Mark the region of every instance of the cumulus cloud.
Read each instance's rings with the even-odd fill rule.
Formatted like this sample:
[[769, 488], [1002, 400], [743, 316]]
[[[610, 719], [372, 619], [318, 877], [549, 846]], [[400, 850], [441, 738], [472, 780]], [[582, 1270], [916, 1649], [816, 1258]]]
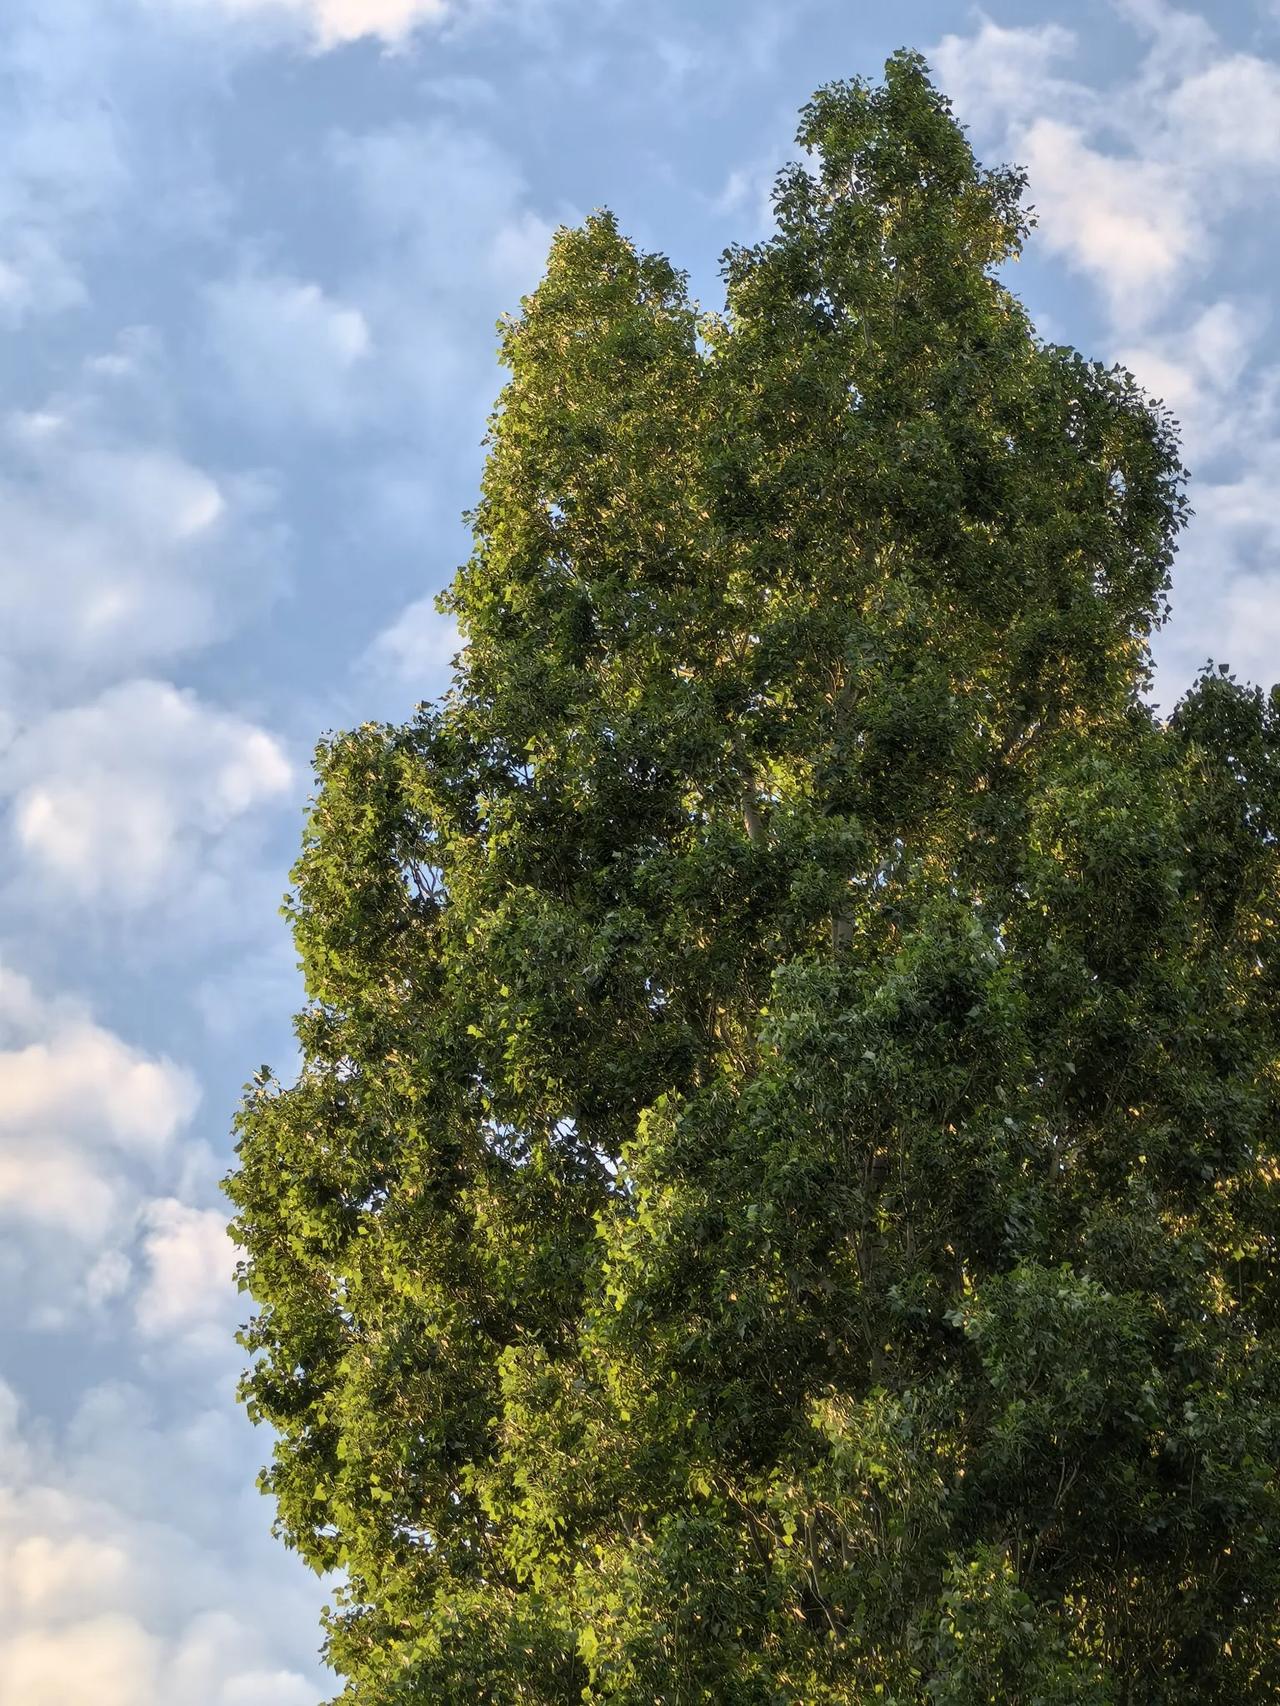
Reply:
[[[10, 1138], [0, 1150], [0, 1215], [6, 1220], [20, 1219], [37, 1223], [60, 1240], [69, 1239], [82, 1245], [106, 1237], [117, 1217], [121, 1196], [116, 1171], [108, 1171], [99, 1159], [80, 1152], [58, 1134], [31, 1134], [22, 1142]], [[54, 1280], [67, 1283], [63, 1294], [60, 1282], [38, 1287], [45, 1297], [32, 1306], [41, 1325], [61, 1324], [76, 1283], [74, 1273], [67, 1274], [69, 1252], [64, 1244], [60, 1250]], [[11, 1246], [5, 1253], [4, 1267], [15, 1277], [27, 1254]], [[31, 1291], [31, 1285], [23, 1287], [23, 1296]]]
[[215, 91], [219, 66], [231, 56], [224, 45], [193, 29], [158, 29], [145, 0], [6, 0], [0, 34], [0, 81], [6, 89], [5, 144], [0, 159], [0, 328], [33, 325], [94, 308], [95, 263], [125, 229], [136, 254], [159, 231], [167, 244], [215, 229], [228, 205], [211, 172], [192, 118], [195, 107]]
[[460, 650], [462, 643], [456, 622], [436, 609], [434, 597], [425, 597], [408, 605], [390, 626], [377, 636], [365, 657], [365, 666], [370, 673], [391, 677], [396, 684], [413, 688], [420, 699], [433, 698], [448, 685], [453, 658]]
[[1176, 577], [1177, 620], [1157, 648], [1157, 655], [1170, 669], [1179, 686], [1208, 661], [1226, 664], [1242, 677], [1268, 685], [1280, 678], [1280, 583], [1274, 567], [1280, 558], [1280, 442], [1274, 439], [1262, 443], [1240, 470], [1198, 482], [1194, 490], [1196, 518], [1179, 555]]
[[1275, 574], [1280, 545], [1280, 364], [1260, 357], [1267, 320], [1256, 306], [1224, 299], [1205, 305], [1177, 327], [1121, 346], [1116, 354], [1151, 394], [1164, 400], [1179, 421], [1185, 454], [1193, 473], [1192, 496], [1196, 514], [1177, 555], [1174, 624], [1157, 642], [1156, 653], [1175, 686], [1183, 684], [1210, 659], [1230, 665], [1244, 677], [1269, 683], [1280, 674], [1280, 587]]
[[1141, 91], [1159, 91], [1171, 81], [1194, 72], [1223, 53], [1219, 36], [1206, 16], [1180, 8], [1169, 0], [1111, 0], [1112, 10], [1146, 41], [1146, 54], [1137, 72], [1136, 85]]
[[84, 1298], [91, 1312], [98, 1312], [109, 1306], [128, 1291], [133, 1277], [133, 1264], [124, 1250], [110, 1249], [103, 1252], [87, 1271], [84, 1281]]
[[[424, 534], [443, 541], [457, 526], [453, 500], [442, 514], [439, 496], [473, 481], [478, 451], [498, 383], [494, 369], [495, 321], [536, 284], [546, 260], [554, 226], [533, 203], [530, 188], [515, 159], [493, 140], [453, 120], [403, 123], [332, 134], [325, 153], [346, 238], [346, 269], [330, 277], [328, 300], [358, 311], [369, 331], [369, 349], [340, 374], [332, 368], [332, 416], [345, 426], [350, 413], [363, 426], [378, 422], [378, 456], [349, 466], [347, 514], [358, 515], [361, 546], [398, 554], [410, 546], [419, 565]], [[456, 560], [446, 556], [440, 565], [442, 576]]]
[[[302, 1612], [315, 1613], [300, 1573], [285, 1572], [267, 1542], [265, 1525], [245, 1521], [246, 1442], [242, 1430], [229, 1431], [209, 1414], [175, 1427], [156, 1419], [142, 1391], [124, 1385], [91, 1389], [65, 1432], [33, 1426], [11, 1389], [0, 1383], [0, 1595], [7, 1611], [0, 1646], [0, 1706], [64, 1706], [82, 1701], [107, 1706], [311, 1706], [324, 1686], [307, 1652], [290, 1645], [287, 1629], [303, 1627]], [[196, 1519], [196, 1531], [174, 1524], [175, 1508]]]
[[227, 1215], [221, 1211], [195, 1208], [172, 1197], [152, 1200], [143, 1211], [143, 1253], [148, 1277], [136, 1300], [135, 1312], [138, 1328], [147, 1339], [185, 1340], [191, 1348], [204, 1348], [210, 1339], [219, 1350], [231, 1344], [228, 1309], [236, 1295], [232, 1284], [236, 1254], [226, 1229]]
[[149, 1157], [159, 1152], [189, 1109], [190, 1094], [186, 1081], [167, 1064], [149, 1059], [85, 1016], [65, 1019], [51, 1037], [0, 1052], [0, 1129], [12, 1132], [38, 1123], [73, 1132], [89, 1124], [117, 1146]]
[[142, 1629], [129, 1618], [106, 1616], [60, 1628], [54, 1640], [39, 1630], [18, 1633], [0, 1647], [0, 1704], [16, 1706], [61, 1706], [77, 1697], [94, 1700], [96, 1706], [132, 1706], [153, 1696], [158, 1678], [151, 1643]]
[[193, 694], [161, 681], [139, 679], [108, 688], [92, 703], [53, 713], [17, 733], [0, 759], [0, 791], [10, 796], [12, 836], [30, 872], [68, 902], [138, 909], [183, 890], [198, 889], [213, 847], [248, 813], [288, 792], [292, 770], [282, 747], [270, 734], [241, 717], [206, 705]]
[[1119, 8], [1148, 39], [1138, 70], [1118, 86], [1102, 92], [1062, 73], [1077, 48], [1075, 35], [1055, 24], [1004, 28], [985, 18], [969, 36], [945, 36], [931, 54], [939, 76], [964, 119], [1027, 167], [1042, 243], [1093, 278], [1117, 327], [1130, 330], [1151, 322], [1195, 272], [1208, 266], [1225, 216], [1252, 194], [1275, 192], [1258, 177], [1280, 163], [1280, 70], [1264, 58], [1226, 51], [1204, 19], [1151, 0], [1121, 0]]
[[1020, 154], [1028, 172], [1046, 246], [1092, 275], [1104, 291], [1115, 320], [1144, 319], [1156, 299], [1168, 290], [1197, 250], [1198, 230], [1190, 188], [1160, 161], [1110, 156], [1089, 145], [1079, 128], [1041, 117], [1028, 127], [1021, 138]]
[[78, 1002], [41, 999], [27, 979], [0, 965], [0, 1214], [10, 1223], [35, 1223], [86, 1245], [107, 1238], [123, 1205], [130, 1164], [154, 1167], [197, 1106], [198, 1090], [192, 1076], [169, 1060], [145, 1054], [96, 1022]]
[[515, 161], [485, 136], [434, 121], [423, 126], [405, 123], [360, 133], [339, 133], [332, 142], [333, 160], [355, 190], [361, 214], [386, 256], [409, 260], [413, 271], [402, 281], [412, 290], [426, 283], [456, 304], [475, 300], [477, 294], [492, 290], [510, 302], [534, 283], [546, 258], [553, 227], [528, 205], [528, 186]]
[[0, 620], [10, 656], [79, 666], [124, 665], [209, 643], [230, 627], [245, 603], [261, 598], [277, 581], [280, 540], [270, 520], [271, 494], [258, 480], [211, 474], [169, 447], [121, 438], [76, 399], [64, 407], [56, 401], [45, 409], [12, 414], [0, 424]]
[[1204, 307], [1176, 330], [1152, 335], [1120, 346], [1116, 356], [1152, 394], [1167, 404], [1179, 422], [1185, 454], [1197, 473], [1220, 457], [1248, 458], [1275, 423], [1275, 371], [1257, 367], [1253, 359], [1263, 327], [1259, 315], [1237, 302], [1220, 300]]
[[0, 319], [15, 327], [32, 314], [51, 314], [79, 304], [86, 298], [81, 278], [47, 232], [29, 223], [8, 231], [0, 257]]
[[[94, 1309], [133, 1295], [127, 1316], [142, 1346], [162, 1352], [168, 1373], [216, 1350], [217, 1391], [193, 1388], [167, 1420], [141, 1388], [121, 1381], [90, 1387], [64, 1429], [25, 1415], [16, 1394], [0, 1380], [0, 1601], [6, 1608], [0, 1643], [0, 1706], [62, 1706], [81, 1699], [131, 1706], [310, 1706], [325, 1690], [311, 1661], [316, 1597], [268, 1541], [266, 1511], [251, 1489], [255, 1447], [225, 1401], [235, 1294], [223, 1214], [147, 1190], [157, 1171], [182, 1171], [179, 1139], [197, 1104], [195, 1082], [173, 1063], [135, 1048], [95, 1021], [79, 1001], [42, 996], [27, 978], [0, 964], [0, 1218], [5, 1230], [0, 1263], [10, 1318], [36, 1328], [64, 1327], [81, 1301]], [[127, 1365], [128, 1337], [112, 1344], [112, 1363]], [[63, 1190], [47, 1193], [53, 1155]]]
[[369, 325], [360, 308], [330, 298], [317, 284], [286, 277], [248, 274], [214, 283], [206, 293], [213, 353], [230, 378], [236, 403], [269, 427], [307, 426], [332, 430], [353, 424], [362, 412], [355, 383], [373, 345]]

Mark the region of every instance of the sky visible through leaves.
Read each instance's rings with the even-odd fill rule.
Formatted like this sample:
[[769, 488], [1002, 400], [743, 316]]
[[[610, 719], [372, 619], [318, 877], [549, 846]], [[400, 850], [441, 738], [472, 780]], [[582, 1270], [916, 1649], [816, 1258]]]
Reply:
[[474, 498], [485, 418], [498, 385], [493, 321], [537, 280], [552, 230], [605, 203], [640, 245], [668, 252], [712, 307], [721, 249], [765, 233], [772, 174], [791, 153], [796, 110], [820, 82], [877, 70], [896, 46], [923, 50], [986, 161], [1025, 165], [1040, 225], [1011, 281], [1045, 335], [1126, 365], [1181, 418], [1194, 510], [1173, 581], [1174, 619], [1157, 644], [1159, 699], [1168, 704], [1209, 657], [1267, 685], [1280, 671], [1280, 348], [1273, 285], [1280, 178], [1280, 8], [1224, 1], [1197, 14], [1150, 0], [991, 5], [772, 0], [10, 0], [0, 30], [6, 144], [0, 151], [0, 835], [0, 1264], [6, 1295], [0, 1377], [0, 1706], [309, 1706], [331, 1690], [314, 1657], [323, 1587], [274, 1544], [252, 1476], [268, 1450], [234, 1407], [236, 1298], [220, 1193], [238, 1087], [262, 1060], [288, 1076], [298, 976], [277, 906], [298, 841], [311, 746], [322, 730], [408, 711], [444, 685], [455, 638], [431, 600], [467, 549], [459, 514]]

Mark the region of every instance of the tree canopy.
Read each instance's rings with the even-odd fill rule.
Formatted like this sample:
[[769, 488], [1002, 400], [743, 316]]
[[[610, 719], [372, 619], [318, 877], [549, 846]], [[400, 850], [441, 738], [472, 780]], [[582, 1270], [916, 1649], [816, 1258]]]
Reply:
[[508, 380], [493, 417], [470, 558], [442, 600], [463, 635], [453, 688], [402, 728], [370, 724], [326, 740], [289, 910], [308, 987], [296, 1084], [259, 1074], [245, 1099], [230, 1190], [253, 1317], [243, 1397], [277, 1437], [265, 1479], [285, 1541], [340, 1583], [326, 1644], [350, 1703], [541, 1702], [1223, 1706], [1280, 1698], [1280, 1171], [1278, 1111], [1280, 716], [1273, 698], [1207, 672], [1167, 719], [1149, 709], [1150, 651], [1186, 506], [1174, 425], [1128, 375], [1041, 340], [1002, 278], [1028, 229], [1018, 172], [982, 168], [919, 57], [900, 53], [880, 81], [830, 84], [802, 112], [804, 162], [778, 176], [774, 236], [725, 254], [726, 308], [703, 315], [668, 259], [638, 252], [607, 213], [556, 235], [544, 279], [501, 330]]

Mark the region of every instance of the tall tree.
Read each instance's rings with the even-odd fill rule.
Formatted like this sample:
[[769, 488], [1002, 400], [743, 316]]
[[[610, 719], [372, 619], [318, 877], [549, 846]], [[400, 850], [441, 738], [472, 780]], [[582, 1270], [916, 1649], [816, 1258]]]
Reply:
[[282, 1536], [318, 1570], [343, 1572], [327, 1646], [351, 1702], [1086, 1703], [1260, 1702], [1280, 1697], [1280, 1161], [1278, 1150], [1280, 711], [1227, 675], [1206, 675], [1165, 722], [1143, 702], [1184, 497], [1172, 425], [1126, 375], [1041, 341], [998, 276], [1026, 233], [1018, 173], [982, 170], [919, 58], [895, 55], [880, 85], [832, 84], [805, 109], [798, 137], [811, 161], [779, 176], [776, 236], [725, 256], [726, 312], [701, 318], [667, 259], [637, 252], [605, 214], [556, 237], [544, 280], [503, 329], [508, 382], [494, 418], [470, 558], [444, 600], [465, 640], [452, 692], [404, 728], [368, 725], [326, 742], [290, 911], [309, 989], [297, 1084], [254, 1081], [230, 1189], [252, 1297], [246, 1402], [278, 1435], [267, 1474]]

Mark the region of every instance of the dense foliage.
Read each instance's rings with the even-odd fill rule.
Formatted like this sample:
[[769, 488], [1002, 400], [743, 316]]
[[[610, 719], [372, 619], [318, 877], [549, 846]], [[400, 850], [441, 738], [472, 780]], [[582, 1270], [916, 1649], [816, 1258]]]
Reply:
[[453, 691], [402, 729], [369, 725], [325, 742], [291, 913], [309, 988], [298, 1082], [254, 1081], [230, 1187], [252, 1297], [246, 1402], [279, 1436], [266, 1480], [283, 1537], [319, 1570], [342, 1572], [327, 1648], [351, 1702], [1010, 1703], [1233, 1703], [1280, 1699], [1280, 1345], [1278, 1096], [1280, 713], [1261, 693], [1213, 672], [1163, 721], [1142, 698], [1184, 498], [1172, 425], [1127, 376], [1040, 341], [998, 275], [1026, 233], [1017, 173], [983, 170], [916, 57], [896, 55], [880, 85], [834, 84], [814, 97], [798, 134], [811, 162], [781, 174], [772, 240], [727, 254], [725, 314], [701, 317], [666, 259], [638, 253], [606, 214], [557, 236], [544, 280], [504, 329], [502, 392], [468, 561], [444, 600], [465, 640]]

